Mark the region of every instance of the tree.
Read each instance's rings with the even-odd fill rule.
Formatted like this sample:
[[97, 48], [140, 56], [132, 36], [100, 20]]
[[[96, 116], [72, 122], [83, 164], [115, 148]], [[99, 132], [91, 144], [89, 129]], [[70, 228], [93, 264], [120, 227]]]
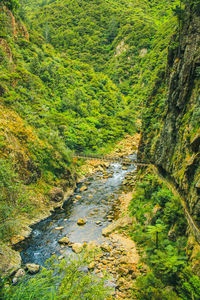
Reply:
[[153, 225], [148, 226], [147, 230], [149, 234], [157, 236], [156, 237], [156, 242], [155, 240], [156, 248], [157, 250], [158, 248], [158, 243], [159, 233], [163, 232], [165, 229], [165, 225], [158, 223], [156, 225], [152, 226]]
[[20, 5], [18, 0], [4, 0], [2, 1], [5, 6], [6, 6], [11, 10], [16, 10]]

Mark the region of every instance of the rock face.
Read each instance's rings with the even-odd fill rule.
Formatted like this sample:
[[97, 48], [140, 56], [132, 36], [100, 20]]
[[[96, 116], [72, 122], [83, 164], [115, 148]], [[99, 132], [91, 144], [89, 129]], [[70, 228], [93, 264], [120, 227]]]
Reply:
[[52, 201], [59, 202], [63, 200], [64, 198], [64, 192], [61, 188], [57, 187], [56, 187], [52, 189], [51, 189], [49, 193], [50, 198]]
[[[184, 14], [184, 18], [183, 25], [180, 36], [174, 36], [168, 53], [168, 61], [167, 74], [160, 74], [160, 78], [157, 82], [146, 106], [147, 111], [143, 121], [143, 130], [139, 150], [139, 157], [144, 160], [150, 160], [156, 165], [161, 173], [172, 180], [174, 184], [185, 197], [190, 213], [198, 224], [200, 213], [199, 180], [200, 176], [200, 159], [199, 155], [200, 149], [200, 112], [199, 108], [200, 102], [199, 90], [200, 78], [200, 18], [195, 1], [190, 5], [188, 0]], [[165, 105], [158, 106], [161, 96], [166, 99]], [[158, 129], [153, 129], [156, 124]]]

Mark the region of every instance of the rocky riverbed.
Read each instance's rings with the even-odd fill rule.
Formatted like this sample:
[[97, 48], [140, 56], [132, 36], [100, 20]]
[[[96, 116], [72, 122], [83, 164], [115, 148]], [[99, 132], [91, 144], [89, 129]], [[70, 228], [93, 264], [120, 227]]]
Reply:
[[[85, 249], [97, 249], [97, 254], [92, 262], [88, 267], [88, 271], [92, 272], [98, 276], [102, 277], [105, 271], [110, 274], [113, 279], [111, 284], [115, 288], [114, 299], [130, 299], [132, 282], [140, 273], [146, 271], [144, 266], [138, 265], [139, 257], [137, 252], [135, 243], [129, 238], [128, 231], [135, 219], [128, 216], [128, 206], [133, 194], [136, 166], [123, 166], [118, 163], [114, 163], [110, 164], [97, 161], [89, 161], [82, 169], [84, 175], [80, 181], [76, 190], [67, 200], [62, 207], [60, 207], [48, 218], [33, 226], [31, 236], [21, 243], [18, 243], [16, 249], [20, 251], [24, 267], [31, 274], [30, 267], [39, 272], [39, 266], [44, 264], [45, 260], [55, 253], [59, 259], [71, 255], [75, 255]], [[119, 144], [117, 148], [109, 155], [124, 157], [128, 157], [135, 152], [138, 140], [138, 136], [133, 138], [129, 137]], [[13, 282], [16, 282], [18, 277], [23, 276], [24, 272], [21, 268], [14, 276]], [[85, 174], [91, 174], [86, 177]]]

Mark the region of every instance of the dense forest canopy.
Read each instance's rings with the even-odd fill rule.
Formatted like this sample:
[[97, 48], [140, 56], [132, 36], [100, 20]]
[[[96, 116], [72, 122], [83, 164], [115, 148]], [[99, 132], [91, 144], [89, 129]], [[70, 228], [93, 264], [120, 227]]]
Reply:
[[[166, 70], [172, 54], [172, 58], [178, 65], [180, 58], [175, 59], [176, 54], [181, 54], [181, 30], [183, 26], [187, 1], [170, 0], [27, 0], [2, 0], [0, 4], [0, 237], [5, 243], [22, 229], [18, 215], [31, 219], [37, 210], [49, 204], [51, 190], [56, 187], [62, 188], [64, 192], [74, 184], [79, 164], [73, 160], [73, 152], [96, 153], [104, 153], [118, 141], [128, 134], [142, 131], [152, 144], [146, 151], [146, 159], [151, 160], [157, 144], [167, 111], [168, 91]], [[199, 279], [187, 265], [186, 242], [186, 222], [180, 203], [169, 190], [157, 177], [140, 174], [142, 179], [136, 186], [136, 192], [129, 209], [137, 221], [131, 232], [132, 237], [146, 252], [145, 262], [150, 266], [151, 272], [138, 278], [136, 292], [138, 299], [168, 299], [168, 284], [173, 285], [170, 294], [175, 299], [187, 299], [191, 293], [194, 299], [198, 299], [199, 291]], [[44, 287], [35, 285], [41, 278], [50, 294], [51, 281], [49, 275], [52, 271], [48, 269], [25, 286], [27, 294], [33, 289], [40, 297]], [[60, 266], [62, 272], [66, 272], [65, 281], [74, 269], [79, 267], [73, 263], [68, 266]], [[95, 282], [94, 278], [83, 274], [80, 284]], [[21, 297], [20, 290], [12, 288], [8, 297]], [[199, 14], [199, 1], [190, 1], [191, 8]], [[167, 235], [172, 228], [178, 237], [176, 241], [170, 240]], [[157, 213], [151, 216], [151, 221], [148, 225], [144, 216], [153, 211], [157, 207]], [[102, 282], [98, 282], [98, 292], [101, 297], [103, 292]], [[194, 123], [195, 131], [199, 125], [197, 116]], [[54, 284], [63, 284], [56, 276]], [[177, 215], [180, 222], [176, 224]], [[197, 66], [197, 76], [200, 72]]]
[[[172, 11], [177, 6], [177, 1], [126, 1], [101, 0], [89, 1], [83, 0], [31, 1], [27, 0], [19, 1], [14, 0], [10, 1], [4, 0], [0, 5], [0, 90], [2, 119], [0, 128], [1, 132], [0, 148], [1, 166], [1, 177], [6, 180], [9, 175], [13, 184], [8, 187], [3, 182], [2, 198], [5, 204], [1, 206], [3, 219], [13, 214], [12, 209], [5, 214], [7, 207], [7, 197], [11, 199], [15, 189], [20, 196], [21, 190], [20, 186], [26, 184], [26, 189], [31, 189], [30, 184], [34, 185], [39, 178], [51, 185], [56, 178], [60, 178], [73, 167], [72, 161], [71, 150], [79, 152], [94, 152], [105, 151], [105, 148], [128, 133], [132, 134], [139, 129], [137, 120], [141, 115], [141, 108], [149, 95], [159, 75], [165, 68], [169, 41], [177, 26], [177, 20]], [[26, 203], [23, 211], [29, 212]], [[159, 104], [165, 106], [165, 98]], [[15, 210], [19, 206], [15, 204]]]

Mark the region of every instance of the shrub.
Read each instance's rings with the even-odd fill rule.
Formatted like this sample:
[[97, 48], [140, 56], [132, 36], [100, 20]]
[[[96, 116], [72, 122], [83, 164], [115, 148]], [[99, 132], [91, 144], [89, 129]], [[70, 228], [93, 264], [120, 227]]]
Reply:
[[45, 265], [41, 272], [31, 279], [27, 277], [20, 282], [17, 286], [4, 287], [3, 296], [3, 300], [16, 300], [14, 299], [22, 300], [35, 299], [33, 300], [67, 299], [77, 299], [98, 300], [105, 299], [109, 295], [110, 289], [105, 286], [105, 278], [101, 279], [91, 273], [85, 272], [84, 268], [90, 260], [82, 255], [77, 259], [68, 259], [57, 262], [53, 256]]

